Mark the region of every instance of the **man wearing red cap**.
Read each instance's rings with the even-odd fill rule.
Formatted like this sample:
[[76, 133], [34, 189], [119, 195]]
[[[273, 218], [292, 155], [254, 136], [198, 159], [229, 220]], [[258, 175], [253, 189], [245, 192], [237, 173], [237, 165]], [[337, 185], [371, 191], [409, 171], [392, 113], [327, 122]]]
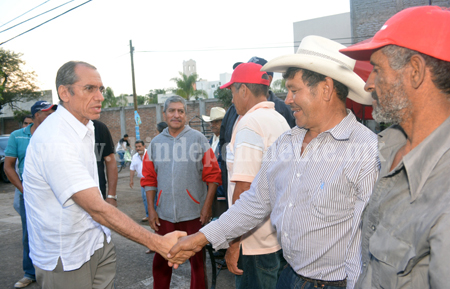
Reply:
[[[268, 148], [281, 134], [290, 128], [284, 117], [275, 110], [275, 104], [267, 100], [270, 82], [268, 73], [261, 71], [262, 66], [255, 63], [242, 63], [236, 67], [232, 75], [231, 81], [220, 87], [222, 89], [227, 88], [231, 89], [234, 104], [239, 117], [234, 127], [231, 140], [227, 147], [226, 161], [228, 170], [228, 201], [230, 208], [241, 194], [249, 189], [252, 182], [261, 167], [262, 159]], [[229, 271], [236, 274], [236, 289], [266, 288], [270, 289], [275, 287], [279, 276], [286, 262], [282, 255], [281, 247], [277, 240], [276, 231], [270, 221], [270, 217], [268, 216], [252, 230], [231, 242], [225, 257]]]
[[370, 60], [374, 68], [367, 81], [365, 89], [372, 93], [375, 120], [394, 124], [379, 135], [379, 143], [381, 166], [380, 176], [363, 217], [362, 250], [363, 270], [355, 288], [448, 288], [450, 281], [448, 269], [450, 265], [450, 183], [450, 117], [450, 9], [423, 5], [406, 9], [391, 17], [373, 38], [340, 51], [345, 54], [359, 60]]

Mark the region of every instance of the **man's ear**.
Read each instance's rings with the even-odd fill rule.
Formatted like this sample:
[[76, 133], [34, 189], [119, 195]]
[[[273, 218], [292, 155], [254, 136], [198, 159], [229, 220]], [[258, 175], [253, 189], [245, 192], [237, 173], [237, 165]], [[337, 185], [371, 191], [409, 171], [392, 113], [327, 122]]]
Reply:
[[62, 102], [69, 102], [70, 98], [68, 97], [71, 95], [68, 88], [66, 86], [62, 85], [61, 84], [58, 88], [58, 94]]
[[327, 102], [331, 101], [334, 90], [334, 84], [333, 80], [329, 77], [326, 77], [324, 82], [319, 83], [320, 88], [318, 90], [322, 92], [322, 96], [323, 100], [327, 101]]
[[420, 86], [423, 82], [425, 78], [426, 70], [426, 62], [424, 58], [420, 55], [416, 54], [411, 57], [410, 62], [410, 70], [411, 68], [409, 75], [412, 87], [415, 89], [419, 88]]

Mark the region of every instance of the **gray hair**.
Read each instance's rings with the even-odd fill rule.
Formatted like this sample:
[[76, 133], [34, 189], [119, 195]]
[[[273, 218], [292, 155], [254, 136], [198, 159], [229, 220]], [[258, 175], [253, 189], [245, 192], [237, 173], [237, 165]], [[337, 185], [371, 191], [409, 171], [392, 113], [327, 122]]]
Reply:
[[394, 45], [388, 45], [381, 49], [382, 53], [388, 58], [389, 65], [392, 69], [396, 70], [400, 70], [404, 68], [410, 61], [412, 56], [417, 54], [424, 58], [427, 68], [429, 66], [432, 77], [433, 84], [443, 93], [450, 97], [450, 62], [444, 61], [428, 55], [421, 53], [417, 51], [402, 47]]
[[170, 103], [182, 103], [184, 107], [185, 111], [187, 111], [187, 107], [185, 99], [180, 96], [176, 95], [170, 97], [165, 101], [164, 106], [163, 112], [166, 112], [167, 108], [169, 107]]
[[[56, 80], [56, 88], [60, 102], [62, 102], [62, 101], [59, 95], [58, 90], [59, 86], [64, 85], [69, 85], [73, 84], [78, 81], [78, 77], [76, 73], [75, 72], [75, 67], [78, 65], [82, 65], [92, 69], [96, 69], [97, 68], [88, 63], [80, 61], [69, 61], [60, 67], [57, 73]], [[70, 88], [68, 89], [72, 96], [74, 94], [73, 90]]]

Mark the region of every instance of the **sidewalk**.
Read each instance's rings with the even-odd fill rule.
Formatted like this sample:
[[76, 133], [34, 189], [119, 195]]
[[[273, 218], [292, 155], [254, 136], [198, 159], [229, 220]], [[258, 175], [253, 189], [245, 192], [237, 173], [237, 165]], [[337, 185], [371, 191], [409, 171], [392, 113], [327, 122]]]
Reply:
[[[22, 264], [21, 225], [20, 218], [13, 208], [14, 190], [14, 186], [10, 184], [0, 183], [0, 251], [2, 255], [0, 265], [0, 288], [13, 288], [14, 283], [23, 277]], [[116, 247], [117, 259], [116, 289], [149, 289], [153, 288], [152, 264], [153, 254], [145, 254], [146, 248], [139, 244], [133, 242], [113, 232], [112, 239]], [[118, 208], [144, 227], [149, 230], [151, 230], [147, 223], [142, 223], [141, 220], [145, 215], [144, 207], [142, 201], [138, 180], [135, 177], [133, 190], [129, 186], [129, 169], [125, 168], [119, 174], [119, 178], [117, 187], [118, 203]], [[189, 289], [190, 285], [190, 266], [187, 261], [178, 269], [173, 271], [171, 288], [176, 289]], [[221, 271], [217, 279], [216, 288], [221, 289], [230, 289], [235, 288], [234, 275], [225, 269]], [[211, 264], [208, 253], [206, 255], [207, 274], [209, 286], [211, 285]], [[41, 288], [35, 283], [25, 288], [36, 289]]]

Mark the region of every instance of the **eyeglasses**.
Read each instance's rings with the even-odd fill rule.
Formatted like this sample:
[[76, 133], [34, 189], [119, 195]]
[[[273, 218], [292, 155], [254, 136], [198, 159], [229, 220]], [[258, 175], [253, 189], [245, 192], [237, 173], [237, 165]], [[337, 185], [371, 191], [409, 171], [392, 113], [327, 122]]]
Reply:
[[71, 84], [67, 86], [78, 86], [83, 87], [83, 90], [88, 93], [94, 93], [98, 90], [101, 92], [99, 93], [104, 93], [102, 92], [106, 89], [105, 88], [104, 86], [100, 86], [90, 85], [83, 85]]

